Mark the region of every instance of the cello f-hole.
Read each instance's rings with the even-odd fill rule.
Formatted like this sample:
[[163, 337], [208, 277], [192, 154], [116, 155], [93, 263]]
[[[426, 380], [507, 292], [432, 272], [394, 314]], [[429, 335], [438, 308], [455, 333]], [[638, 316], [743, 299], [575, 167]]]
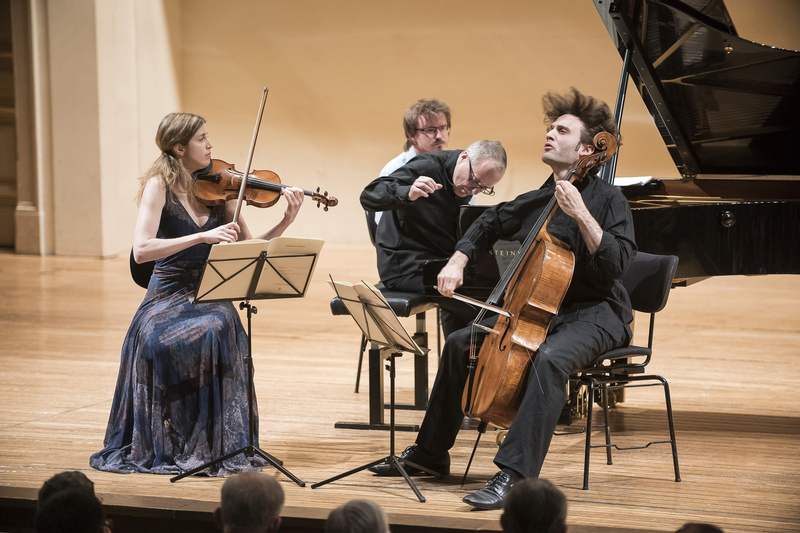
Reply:
[[504, 343], [507, 333], [508, 335], [508, 328], [506, 328], [503, 332], [498, 342], [498, 349], [501, 353], [507, 349], [507, 344]]

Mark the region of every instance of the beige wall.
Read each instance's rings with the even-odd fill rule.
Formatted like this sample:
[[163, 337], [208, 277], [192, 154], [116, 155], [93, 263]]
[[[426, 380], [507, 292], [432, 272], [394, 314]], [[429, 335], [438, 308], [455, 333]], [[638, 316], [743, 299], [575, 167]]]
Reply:
[[[262, 88], [267, 85], [270, 91], [253, 163], [255, 169], [275, 170], [284, 182], [311, 190], [318, 186], [339, 198], [340, 205], [325, 213], [308, 204], [289, 233], [323, 238], [331, 242], [368, 242], [358, 196], [364, 185], [402, 148], [401, 115], [419, 97], [443, 98], [454, 110], [450, 148], [462, 148], [478, 138], [501, 140], [509, 153], [508, 175], [498, 187], [496, 201], [505, 200], [540, 184], [549, 172], [539, 159], [544, 141], [540, 97], [548, 90], [562, 91], [574, 86], [613, 104], [622, 63], [591, 0], [511, 0], [491, 3], [484, 0], [414, 0], [401, 2], [296, 0], [269, 1], [235, 0], [47, 0], [51, 81], [55, 254], [106, 256], [129, 251], [135, 215], [136, 179], [157, 155], [153, 139], [160, 117], [173, 110], [194, 112], [207, 117], [216, 157], [244, 167]], [[677, 172], [638, 94], [628, 91], [618, 175], [677, 177]], [[797, 0], [726, 0], [741, 37], [797, 49], [800, 11]], [[282, 208], [247, 208], [242, 212], [254, 232], [264, 230], [280, 216]]]

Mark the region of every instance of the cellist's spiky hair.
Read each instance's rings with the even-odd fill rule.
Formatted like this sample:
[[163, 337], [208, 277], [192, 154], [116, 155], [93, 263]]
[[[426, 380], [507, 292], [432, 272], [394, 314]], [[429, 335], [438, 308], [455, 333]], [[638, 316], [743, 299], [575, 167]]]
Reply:
[[554, 122], [560, 117], [567, 114], [575, 116], [581, 120], [585, 127], [581, 139], [581, 143], [591, 145], [596, 134], [603, 131], [613, 134], [619, 141], [620, 137], [611, 111], [607, 104], [590, 96], [584, 95], [572, 86], [570, 94], [557, 94], [549, 91], [542, 99], [544, 111], [546, 117], [545, 122], [548, 126]]

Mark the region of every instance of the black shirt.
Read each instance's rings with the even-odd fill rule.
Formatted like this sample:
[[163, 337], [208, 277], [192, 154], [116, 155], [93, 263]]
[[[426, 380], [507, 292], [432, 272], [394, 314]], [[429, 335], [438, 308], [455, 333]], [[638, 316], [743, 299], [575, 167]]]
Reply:
[[[633, 222], [628, 202], [619, 190], [590, 174], [576, 185], [588, 210], [604, 231], [598, 250], [591, 254], [581, 233], [577, 221], [558, 209], [547, 227], [548, 233], [568, 245], [575, 256], [575, 265], [572, 280], [559, 311], [557, 321], [588, 320], [614, 335], [622, 326], [631, 334], [627, 325], [633, 320], [629, 297], [621, 281], [635, 253], [635, 246]], [[553, 197], [553, 178], [552, 175], [543, 188], [525, 193], [512, 200], [490, 208], [472, 224], [463, 237], [456, 245], [456, 249], [466, 254], [471, 261], [488, 250], [497, 239], [519, 240], [523, 242]]]
[[[388, 176], [377, 178], [364, 189], [360, 198], [363, 208], [372, 211], [384, 211], [376, 233], [377, 263], [381, 281], [390, 289], [423, 293], [422, 266], [428, 260], [449, 258], [454, 251], [458, 233], [458, 222], [460, 206], [468, 204], [472, 196], [458, 197], [454, 192], [452, 179], [456, 163], [462, 150], [445, 150], [420, 154]], [[427, 176], [441, 184], [443, 188], [426, 198], [408, 201], [410, 187], [419, 176]]]

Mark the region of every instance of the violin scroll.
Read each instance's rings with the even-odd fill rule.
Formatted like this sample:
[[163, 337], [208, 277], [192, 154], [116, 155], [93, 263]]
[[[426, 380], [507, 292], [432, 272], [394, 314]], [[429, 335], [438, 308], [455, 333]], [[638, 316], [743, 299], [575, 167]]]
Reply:
[[335, 207], [338, 203], [338, 199], [333, 196], [329, 196], [327, 191], [320, 193], [320, 189], [321, 188], [317, 187], [316, 192], [311, 195], [312, 199], [317, 201], [317, 207], [320, 207], [321, 204], [324, 205], [323, 210], [327, 212], [329, 207]]

